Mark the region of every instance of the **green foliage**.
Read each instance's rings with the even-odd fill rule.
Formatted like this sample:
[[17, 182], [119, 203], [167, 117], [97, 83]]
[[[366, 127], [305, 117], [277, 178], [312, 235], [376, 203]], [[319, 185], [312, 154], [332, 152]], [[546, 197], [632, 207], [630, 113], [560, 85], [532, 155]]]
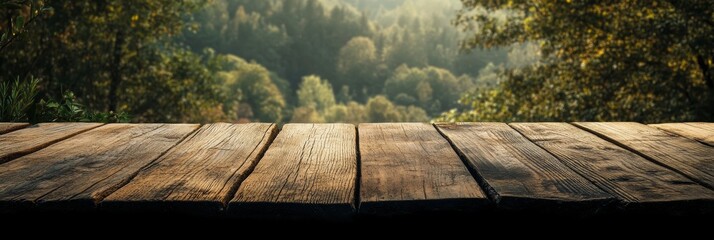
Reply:
[[217, 75], [221, 82], [225, 87], [225, 91], [226, 100], [224, 108], [231, 109], [241, 108], [240, 103], [244, 103], [243, 108], [251, 108], [248, 110], [242, 110], [237, 112], [245, 112], [254, 114], [254, 116], [248, 115], [235, 115], [235, 119], [246, 118], [253, 118], [267, 122], [281, 122], [283, 119], [283, 113], [285, 106], [285, 101], [280, 91], [271, 78], [270, 72], [261, 65], [254, 63], [249, 63], [238, 57], [231, 55], [224, 56], [226, 62], [225, 67]]
[[340, 104], [338, 105], [334, 105], [329, 108], [325, 110], [324, 118], [326, 122], [336, 122], [353, 123], [357, 119], [352, 119], [353, 116], [357, 116], [357, 114], [353, 115], [352, 114], [349, 110], [347, 106]]
[[323, 112], [327, 109], [335, 105], [335, 99], [332, 87], [328, 81], [320, 79], [318, 76], [311, 75], [304, 78], [297, 91], [298, 105], [300, 107], [307, 107], [312, 108], [319, 112]]
[[401, 114], [397, 110], [395, 105], [384, 96], [377, 96], [369, 99], [366, 105], [367, 115], [372, 122], [399, 122], [402, 118]]
[[[458, 2], [454, 0], [437, 3], [427, 0], [374, 2], [370, 5], [352, 0], [207, 0], [52, 1], [24, 1], [5, 0], [0, 7], [13, 3], [32, 4], [0, 13], [0, 32], [12, 32], [12, 41], [0, 56], [0, 82], [36, 77], [43, 79], [38, 86], [40, 99], [58, 99], [38, 104], [20, 119], [42, 118], [54, 121], [120, 121], [122, 117], [94, 112], [128, 112], [136, 122], [179, 122], [252, 121], [281, 122], [289, 120], [316, 122], [421, 121], [455, 106], [455, 95], [470, 88], [471, 77], [455, 77], [454, 73], [475, 75], [485, 62], [456, 60], [485, 58], [501, 62], [496, 55], [505, 57], [505, 52], [488, 55], [478, 51], [459, 55], [457, 41], [461, 34], [450, 26], [449, 18]], [[373, 96], [385, 93], [385, 82], [397, 68], [405, 63], [425, 72], [419, 81], [381, 99]], [[302, 88], [303, 77], [315, 75], [326, 79], [314, 81]], [[374, 109], [384, 108], [383, 116], [369, 114], [370, 98]]]
[[457, 78], [452, 73], [447, 70], [434, 67], [418, 68], [410, 68], [403, 65], [396, 69], [390, 78], [386, 81], [384, 89], [387, 96], [394, 101], [402, 105], [415, 105], [428, 110], [429, 113], [436, 115], [447, 109], [453, 108], [457, 106], [457, 101], [460, 94], [473, 88], [473, 81], [468, 77]]
[[426, 111], [418, 107], [412, 106], [405, 107], [396, 105], [384, 96], [380, 95], [370, 98], [365, 106], [353, 101], [343, 104], [337, 104], [332, 93], [333, 89], [327, 81], [323, 80], [316, 76], [309, 76], [304, 78], [303, 83], [298, 91], [299, 107], [294, 109], [291, 122], [312, 123], [335, 122], [355, 124], [365, 122], [424, 122], [429, 121]]
[[467, 109], [462, 112], [454, 112], [444, 115], [444, 120], [493, 120], [516, 121], [550, 120], [567, 121], [600, 121], [609, 120], [650, 122], [712, 120], [714, 116], [714, 34], [714, 10], [709, 0], [684, 1], [657, 0], [593, 1], [588, 0], [548, 1], [537, 0], [521, 1], [463, 1], [464, 8], [456, 19], [457, 25], [470, 32], [471, 37], [462, 43], [464, 48], [488, 48], [527, 42], [540, 45], [541, 59], [536, 65], [502, 71], [503, 81], [495, 90], [488, 90], [465, 96], [462, 100]]
[[223, 114], [214, 110], [222, 108], [221, 104], [226, 96], [221, 93], [222, 82], [213, 75], [222, 67], [224, 59], [220, 56], [214, 55], [211, 51], [207, 51], [200, 55], [179, 46], [169, 43], [164, 45], [147, 48], [141, 52], [142, 58], [136, 60], [139, 66], [151, 66], [136, 70], [132, 78], [125, 79], [123, 86], [119, 91], [117, 97], [120, 103], [118, 109], [133, 113], [135, 121], [142, 122], [212, 122], [227, 118]]
[[354, 95], [356, 94], [361, 96], [361, 99], [366, 99], [366, 97], [377, 93], [381, 91], [383, 85], [380, 81], [379, 66], [380, 63], [377, 54], [377, 50], [372, 40], [366, 37], [355, 37], [348, 42], [345, 46], [340, 49], [337, 66], [338, 79], [337, 86], [346, 86], [356, 92], [349, 93]]
[[129, 115], [124, 112], [115, 113], [113, 112], [95, 112], [87, 110], [84, 106], [78, 102], [74, 94], [70, 91], [64, 92], [62, 99], [58, 101], [41, 99], [39, 103], [35, 104], [40, 80], [32, 77], [27, 81], [21, 81], [19, 78], [13, 81], [4, 82], [0, 83], [0, 121], [11, 122], [114, 122], [126, 122], [130, 121]]
[[416, 37], [412, 34], [410, 30], [403, 30], [395, 34], [393, 42], [389, 48], [384, 49], [384, 58], [387, 65], [391, 68], [395, 68], [403, 64], [418, 67], [426, 67], [428, 63], [427, 53], [423, 51], [415, 51], [415, 49], [426, 46], [425, 39]]
[[203, 26], [195, 32], [187, 32], [182, 36], [192, 49], [214, 48], [220, 53], [237, 55], [250, 61], [254, 61], [277, 73], [290, 82], [293, 88], [297, 88], [303, 76], [314, 75], [335, 79], [336, 73], [336, 64], [339, 50], [351, 39], [356, 36], [371, 36], [371, 27], [367, 21], [363, 21], [358, 14], [343, 7], [337, 7], [327, 10], [319, 0], [215, 0], [212, 4], [195, 14], [193, 18]]
[[325, 120], [317, 110], [312, 107], [299, 107], [295, 109], [294, 109], [292, 117], [290, 121], [290, 122], [295, 123], [321, 123], [325, 122]]
[[39, 18], [51, 15], [53, 11], [52, 7], [45, 5], [44, 1], [38, 0], [2, 0], [0, 3], [0, 53], [11, 44], [22, 34], [26, 32], [29, 27]]
[[264, 66], [280, 78], [290, 82], [289, 88], [278, 86], [286, 103], [284, 115], [297, 114], [294, 121], [331, 121], [342, 118], [340, 114], [344, 108], [338, 106], [332, 111], [323, 106], [314, 106], [310, 109], [298, 99], [293, 98], [299, 90], [303, 77], [313, 75], [329, 79], [334, 91], [335, 99], [345, 107], [353, 100], [357, 104], [366, 104], [369, 98], [385, 92], [385, 82], [399, 66], [406, 64], [426, 72], [421, 79], [434, 79], [415, 82], [406, 93], [386, 94], [390, 100], [407, 109], [412, 105], [426, 110], [427, 115], [435, 116], [444, 111], [457, 106], [458, 95], [474, 86], [470, 76], [458, 77], [453, 73], [477, 75], [480, 69], [491, 61], [505, 62], [506, 53], [502, 50], [460, 53], [458, 43], [461, 34], [449, 23], [454, 11], [459, 4], [457, 0], [451, 0], [437, 3], [426, 0], [376, 2], [369, 6], [360, 1], [340, 0], [268, 0], [264, 1], [246, 0], [217, 0], [192, 16], [201, 26], [194, 31], [186, 32], [179, 38], [194, 50], [212, 47], [220, 54], [232, 54]]
[[28, 113], [34, 102], [38, 91], [37, 86], [40, 80], [33, 77], [31, 77], [29, 81], [22, 81], [18, 78], [13, 81], [0, 82], [0, 122], [12, 122], [27, 121], [29, 120]]
[[356, 102], [351, 101], [345, 104], [338, 104], [326, 110], [324, 116], [325, 122], [336, 123], [349, 123], [356, 124], [366, 122], [370, 122], [369, 118], [368, 118], [365, 106]]
[[[180, 1], [166, 0], [99, 1], [80, 0], [76, 1], [45, 1], [45, 6], [54, 9], [52, 16], [47, 21], [34, 21], [33, 26], [17, 37], [17, 43], [4, 50], [0, 58], [0, 80], [33, 75], [46, 80], [40, 83], [46, 97], [61, 97], [65, 89], [73, 92], [80, 97], [86, 108], [95, 111], [129, 111], [137, 115], [137, 121], [186, 121], [193, 120], [185, 103], [177, 107], [168, 103], [180, 103], [183, 99], [192, 100], [191, 94], [205, 96], [205, 92], [200, 84], [211, 77], [202, 66], [186, 66], [190, 61], [180, 61], [174, 64], [168, 59], [192, 58], [191, 52], [181, 52], [182, 47], [171, 43], [170, 37], [179, 34], [186, 26], [184, 17], [203, 3], [203, 0], [184, 0]], [[185, 78], [174, 82], [176, 74], [184, 74]], [[206, 85], [207, 90], [213, 86]]]
[[62, 99], [58, 101], [50, 100], [49, 101], [41, 100], [39, 104], [38, 116], [37, 121], [40, 122], [102, 122], [106, 123], [125, 122], [129, 122], [130, 118], [126, 112], [121, 112], [117, 113], [111, 112], [93, 112], [89, 111], [81, 104], [77, 100], [75, 96], [71, 91], [67, 91], [63, 95]]
[[365, 106], [356, 102], [351, 101], [346, 104], [347, 110], [349, 114], [346, 119], [341, 120], [344, 122], [355, 123], [370, 122], [369, 116], [367, 115], [367, 111]]
[[427, 113], [424, 109], [414, 106], [407, 106], [409, 107], [401, 106], [397, 106], [397, 110], [401, 116], [400, 121], [403, 122], [429, 122], [430, 118], [427, 114]]

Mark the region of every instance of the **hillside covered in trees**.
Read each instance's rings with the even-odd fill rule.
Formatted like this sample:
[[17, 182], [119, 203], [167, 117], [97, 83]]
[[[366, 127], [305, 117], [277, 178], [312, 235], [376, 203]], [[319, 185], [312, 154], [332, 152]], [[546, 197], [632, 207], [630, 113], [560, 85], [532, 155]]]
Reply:
[[[502, 50], [461, 53], [458, 44], [463, 35], [450, 23], [460, 4], [455, 0], [444, 4], [426, 0], [408, 1], [248, 0], [214, 0], [209, 1], [34, 1], [52, 11], [40, 15], [2, 55], [2, 80], [7, 81], [18, 79], [39, 79], [39, 96], [62, 105], [67, 102], [90, 111], [126, 112], [137, 122], [202, 122], [225, 121], [312, 122], [427, 121], [456, 106], [460, 94], [491, 82], [478, 82], [479, 71], [490, 62], [506, 62], [506, 52]], [[68, 100], [66, 95], [69, 90], [73, 93]]]
[[712, 74], [714, 15], [704, 0], [689, 4], [661, 0], [653, 1], [628, 0], [615, 3], [582, 0], [564, 1], [352, 0], [154, 0], [101, 1], [3, 0], [0, 5], [0, 97], [1, 121], [123, 121], [146, 122], [350, 122], [439, 121], [616, 120], [655, 121], [711, 120], [714, 112]]
[[[443, 112], [456, 107], [460, 94], [486, 83], [477, 81], [478, 72], [492, 61], [505, 62], [506, 51], [479, 51], [471, 53], [460, 53], [458, 42], [463, 36], [450, 23], [460, 4], [458, 1], [437, 2], [433, 1], [321, 1], [315, 0], [293, 1], [216, 0], [191, 16], [198, 26], [196, 31], [184, 33], [178, 40], [194, 51], [211, 48], [218, 54], [234, 56], [265, 67], [280, 95], [270, 97], [281, 101], [273, 101], [271, 110], [281, 109], [281, 114], [268, 117], [262, 111], [264, 103], [246, 98], [230, 116], [240, 119], [257, 119], [263, 121], [318, 122], [421, 121], [427, 121]], [[240, 93], [248, 93], [251, 89], [239, 88]]]

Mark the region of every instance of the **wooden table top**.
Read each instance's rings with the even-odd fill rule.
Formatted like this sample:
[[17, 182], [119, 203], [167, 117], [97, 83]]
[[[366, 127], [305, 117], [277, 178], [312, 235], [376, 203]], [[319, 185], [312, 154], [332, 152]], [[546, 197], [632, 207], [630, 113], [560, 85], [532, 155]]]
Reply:
[[94, 210], [117, 212], [164, 212], [256, 218], [293, 218], [350, 219], [360, 216], [372, 217], [440, 213], [477, 214], [482, 211], [569, 213], [588, 216], [608, 211], [623, 212], [656, 212], [680, 214], [698, 214], [714, 210], [714, 123], [672, 123], [647, 125], [630, 122], [583, 122], [577, 123], [374, 123], [356, 125], [348, 124], [288, 124], [281, 126], [272, 123], [161, 124], [42, 123], [38, 124], [0, 123], [0, 213], [20, 213], [28, 211], [62, 210], [68, 212]]

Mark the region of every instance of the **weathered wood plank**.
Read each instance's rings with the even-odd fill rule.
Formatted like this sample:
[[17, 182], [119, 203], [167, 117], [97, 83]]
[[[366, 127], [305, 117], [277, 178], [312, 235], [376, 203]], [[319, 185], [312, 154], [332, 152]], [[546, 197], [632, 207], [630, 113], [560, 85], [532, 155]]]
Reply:
[[714, 199], [714, 192], [690, 180], [684, 176], [652, 162], [634, 153], [617, 146], [588, 132], [566, 123], [513, 123], [512, 126], [528, 138], [560, 159], [570, 167], [578, 172], [603, 189], [617, 196], [627, 208], [660, 209], [667, 207], [680, 211], [690, 207], [699, 211], [702, 207], [711, 206]]
[[41, 123], [26, 128], [5, 134], [0, 135], [0, 163], [4, 163], [13, 159], [38, 150], [91, 129], [103, 125], [99, 123]]
[[354, 125], [348, 124], [287, 124], [283, 128], [254, 170], [240, 186], [235, 196], [227, 209], [238, 216], [277, 217], [303, 217], [314, 218], [335, 217], [339, 218], [352, 216], [355, 210], [354, 200], [357, 172], [356, 131]]
[[28, 126], [31, 124], [25, 123], [0, 123], [0, 134], [2, 134], [17, 130]]
[[106, 198], [102, 203], [102, 207], [108, 209], [133, 210], [178, 210], [210, 214], [222, 209], [235, 192], [238, 186], [255, 166], [277, 131], [275, 124], [262, 123], [240, 124], [219, 123], [206, 125], [142, 171], [127, 184]]
[[594, 133], [599, 136], [610, 140], [617, 143], [627, 149], [638, 152], [651, 160], [667, 166], [687, 176], [695, 181], [708, 187], [714, 190], [714, 148], [705, 145], [693, 140], [671, 134], [662, 130], [638, 123], [622, 122], [624, 123], [574, 123], [577, 125]]
[[698, 128], [706, 130], [710, 132], [714, 131], [714, 122], [687, 122], [686, 124], [694, 126]]
[[496, 202], [502, 207], [510, 209], [527, 209], [532, 210], [546, 207], [551, 214], [555, 212], [555, 207], [565, 210], [581, 211], [585, 209], [594, 211], [601, 208], [614, 200], [613, 196], [605, 192], [566, 166], [553, 156], [524, 137], [505, 123], [461, 123], [459, 124], [437, 124], [438, 128], [465, 158], [481, 180], [482, 185]]
[[649, 124], [651, 126], [667, 131], [677, 134], [681, 136], [696, 140], [710, 146], [714, 146], [714, 123], [667, 123], [663, 124]]
[[163, 124], [110, 124], [89, 131], [80, 135], [58, 143], [0, 166], [0, 210], [25, 205], [42, 204], [46, 207], [58, 207], [68, 209], [92, 207], [100, 200], [130, 180], [140, 169], [153, 161], [198, 127], [198, 125], [180, 124], [167, 125]]
[[471, 211], [483, 206], [487, 202], [487, 198], [456, 153], [447, 142], [432, 125], [423, 123], [386, 123], [382, 124], [359, 124], [359, 146], [361, 158], [360, 213], [369, 215], [376, 214], [411, 214], [436, 210]]

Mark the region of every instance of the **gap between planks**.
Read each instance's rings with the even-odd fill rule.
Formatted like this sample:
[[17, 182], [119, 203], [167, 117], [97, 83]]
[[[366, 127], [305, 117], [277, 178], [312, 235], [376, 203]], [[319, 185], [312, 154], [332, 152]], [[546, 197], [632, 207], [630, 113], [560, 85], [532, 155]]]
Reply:
[[203, 125], [185, 140], [179, 143], [175, 147], [141, 170], [133, 180], [106, 198], [102, 203], [103, 207], [113, 210], [134, 211], [140, 210], [157, 211], [173, 210], [188, 213], [199, 213], [214, 214], [225, 208], [228, 201], [235, 193], [246, 176], [250, 174], [260, 158], [274, 138], [277, 131], [274, 123], [227, 124], [223, 123]]
[[[686, 138], [670, 132], [635, 122], [576, 122], [571, 124], [632, 152], [650, 161], [683, 175], [689, 179], [709, 189], [714, 190], [714, 175], [710, 163], [714, 161], [711, 157], [714, 153], [714, 149], [707, 145], [692, 139]], [[621, 131], [633, 131], [638, 133], [624, 138], [625, 134]], [[656, 148], [649, 145], [653, 141], [660, 145]], [[676, 151], [681, 154], [675, 157], [671, 151]]]
[[631, 151], [618, 146], [605, 139], [567, 123], [513, 123], [509, 125], [527, 138], [558, 158], [569, 167], [602, 189], [615, 195], [620, 201], [619, 208], [634, 211], [650, 210], [665, 211], [677, 214], [688, 212], [692, 209], [696, 211], [711, 210], [710, 204], [714, 198], [714, 192], [690, 180], [683, 175], [644, 158]]
[[95, 204], [99, 207], [106, 196], [107, 197], [114, 193], [118, 190], [125, 186], [133, 180], [139, 173], [147, 168], [163, 157], [177, 146], [185, 141], [189, 138], [193, 136], [203, 125], [201, 124], [197, 124], [198, 126], [190, 132], [184, 136], [180, 140], [160, 154], [154, 159], [144, 166], [142, 167], [128, 178], [128, 180], [120, 184], [117, 188], [112, 191], [107, 193], [102, 199], [98, 200]]
[[447, 141], [450, 146], [452, 150], [456, 152], [463, 165], [467, 168], [468, 172], [470, 173], [477, 183], [479, 187], [485, 194], [489, 201], [494, 203], [498, 201], [498, 194], [494, 192], [490, 186], [486, 182], [483, 177], [474, 168], [470, 166], [469, 161], [458, 149], [458, 148], [451, 139], [448, 138], [438, 127], [438, 123], [432, 123], [432, 125], [437, 131], [441, 136], [443, 138]]
[[110, 124], [92, 130], [75, 138], [64, 141], [0, 166], [0, 168], [13, 171], [0, 171], [0, 179], [4, 179], [0, 186], [0, 205], [15, 205], [20, 204], [52, 209], [75, 210], [94, 208], [99, 201], [125, 183], [138, 171], [177, 143], [194, 130], [197, 125], [183, 124], [172, 125], [160, 124]]
[[360, 195], [361, 183], [360, 185], [361, 177], [361, 153], [359, 143], [360, 140], [359, 135], [359, 129], [357, 125], [354, 125], [356, 138], [355, 136], [356, 165], [355, 188], [354, 194], [354, 198], [355, 212], [358, 215], [361, 207], [361, 200]]
[[10, 123], [0, 122], [0, 134], [3, 134], [18, 130], [22, 129], [29, 126], [31, 125], [28, 123]]
[[673, 123], [653, 124], [649, 124], [649, 126], [658, 128], [663, 130], [677, 135], [695, 140], [707, 145], [714, 147], [714, 123], [692, 122], [686, 123]]
[[368, 124], [360, 124], [360, 146], [362, 168], [360, 198], [360, 215], [392, 215], [415, 214], [430, 214], [436, 211], [443, 213], [456, 211], [462, 213], [484, 209], [490, 202], [458, 155], [433, 125], [425, 123], [372, 123]]
[[593, 184], [580, 174], [571, 169], [545, 150], [528, 139], [510, 126], [504, 123], [460, 123], [456, 124], [440, 123], [434, 125], [443, 137], [448, 141], [477, 180], [480, 186], [489, 193], [489, 197], [500, 209], [538, 211], [544, 208], [557, 210], [550, 213], [582, 213], [586, 211], [597, 211], [613, 202], [614, 197]]
[[0, 164], [10, 161], [38, 151], [88, 131], [104, 126], [106, 124], [100, 123], [40, 123], [29, 126], [0, 135]]
[[[355, 191], [354, 202], [359, 212], [361, 200], [359, 196], [361, 185], [360, 183], [361, 179], [361, 163], [362, 161], [360, 149], [359, 132], [359, 127], [355, 126], [354, 125], [356, 134], [355, 148], [357, 157], [356, 161], [357, 167], [357, 172], [355, 178]], [[146, 166], [142, 167], [142, 170], [153, 163], [153, 162], [162, 157], [169, 151], [188, 139], [189, 137], [194, 135], [202, 126], [199, 126], [186, 136], [167, 150], [159, 155], [159, 156]], [[605, 140], [613, 143], [617, 145], [622, 146], [621, 144], [606, 137], [603, 137], [596, 133], [580, 126], [576, 124], [571, 124], [584, 130], [595, 134]], [[477, 180], [479, 185], [483, 184], [483, 181], [478, 178], [478, 173], [474, 172], [470, 167], [467, 167], [472, 176]], [[439, 131], [438, 131], [443, 138], [447, 139], [452, 150], [458, 152], [453, 144]], [[274, 136], [267, 142], [266, 151], [273, 145]], [[649, 157], [645, 156], [637, 151], [633, 151], [629, 148], [625, 147], [627, 149], [650, 160], [652, 160]], [[45, 147], [82, 133], [82, 132], [76, 134], [47, 145]], [[275, 134], [276, 136], [283, 128], [277, 128]], [[137, 171], [134, 176], [130, 177], [127, 183], [131, 181], [138, 173]], [[232, 192], [234, 196], [241, 184], [239, 183], [236, 188], [236, 191]], [[465, 166], [468, 166], [463, 158], [459, 158]], [[251, 175], [253, 169], [249, 170], [246, 175]], [[668, 168], [670, 168], [666, 165], [661, 164], [656, 161], [652, 161]], [[258, 162], [263, 159], [261, 154], [258, 158]], [[90, 128], [84, 132], [91, 130]]]
[[267, 149], [263, 158], [259, 160], [253, 172], [247, 176], [230, 202], [227, 210], [229, 215], [240, 217], [272, 218], [277, 217], [300, 218], [324, 218], [337, 219], [353, 216], [356, 210], [354, 192], [357, 184], [356, 143], [356, 127], [351, 124], [286, 124]]

